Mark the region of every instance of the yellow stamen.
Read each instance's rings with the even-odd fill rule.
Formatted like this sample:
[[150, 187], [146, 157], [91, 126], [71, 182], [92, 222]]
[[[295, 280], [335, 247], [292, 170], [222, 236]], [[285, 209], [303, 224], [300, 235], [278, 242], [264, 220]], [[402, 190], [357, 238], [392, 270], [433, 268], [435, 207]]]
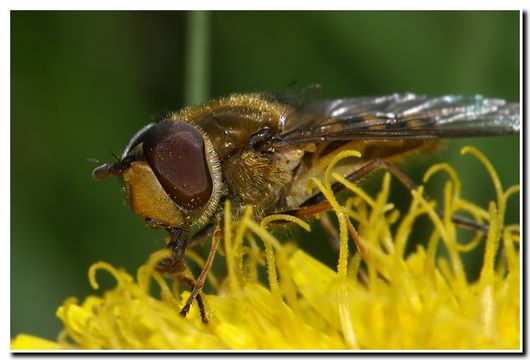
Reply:
[[[518, 185], [503, 190], [489, 163], [475, 150], [466, 147], [463, 152], [475, 154], [488, 170], [497, 192], [497, 199], [485, 210], [461, 197], [461, 184], [455, 171], [447, 164], [433, 165], [424, 176], [425, 183], [435, 174], [442, 171], [450, 175], [444, 187], [442, 207], [435, 201], [427, 201], [422, 186], [413, 191], [410, 206], [402, 215], [388, 203], [391, 178], [386, 173], [379, 193], [372, 197], [332, 170], [341, 159], [359, 154], [353, 151], [340, 153], [330, 164], [322, 181], [312, 177], [309, 183], [323, 193], [338, 219], [340, 241], [338, 261], [335, 271], [299, 249], [294, 241], [280, 242], [268, 229], [273, 221], [290, 221], [307, 230], [311, 229], [309, 223], [287, 215], [275, 215], [264, 218], [260, 225], [253, 220], [252, 207], [245, 208], [240, 219], [233, 219], [231, 204], [226, 201], [224, 211], [223, 250], [217, 260], [226, 264], [218, 276], [214, 290], [201, 293], [211, 323], [203, 325], [197, 306], [193, 305], [186, 319], [178, 314], [189, 295], [189, 291], [179, 293], [173, 277], [159, 274], [154, 269], [157, 263], [168, 254], [167, 250], [156, 252], [138, 270], [135, 277], [104, 262], [95, 263], [89, 270], [89, 281], [94, 289], [100, 288], [95, 276], [98, 270], [107, 270], [116, 280], [116, 284], [97, 295], [91, 295], [79, 302], [72, 297], [64, 301], [56, 313], [65, 326], [55, 343], [22, 334], [12, 342], [12, 349], [321, 349], [413, 350], [418, 349], [485, 350], [516, 349], [520, 348], [520, 265], [518, 224], [503, 225], [506, 202], [519, 191]], [[458, 211], [489, 227], [486, 236], [479, 235], [465, 245], [458, 242], [459, 233], [451, 219]], [[478, 281], [470, 282], [461, 253], [476, 247], [483, 237], [485, 244], [483, 264]], [[420, 216], [434, 225], [429, 239], [411, 248], [413, 226]], [[364, 247], [363, 256], [357, 252], [348, 257], [348, 226], [356, 228], [355, 236]], [[344, 185], [349, 196], [342, 205], [331, 191], [332, 179]], [[184, 257], [200, 264], [205, 262], [188, 248]], [[258, 236], [263, 241], [265, 252], [257, 241]], [[448, 253], [440, 251], [440, 239]], [[443, 219], [437, 214], [443, 209]]]

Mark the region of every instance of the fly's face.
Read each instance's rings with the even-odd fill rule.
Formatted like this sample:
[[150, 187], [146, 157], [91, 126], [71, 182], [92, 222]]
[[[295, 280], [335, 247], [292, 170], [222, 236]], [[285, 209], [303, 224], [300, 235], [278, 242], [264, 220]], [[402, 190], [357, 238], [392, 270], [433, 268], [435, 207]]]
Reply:
[[221, 179], [218, 160], [210, 140], [206, 134], [190, 123], [171, 120], [165, 120], [145, 126], [133, 136], [117, 163], [105, 164], [95, 169], [92, 175], [99, 180], [110, 175], [123, 176], [130, 204], [134, 212], [142, 217], [152, 226], [156, 227], [189, 229], [194, 223], [201, 223], [208, 219], [217, 207], [220, 195]]

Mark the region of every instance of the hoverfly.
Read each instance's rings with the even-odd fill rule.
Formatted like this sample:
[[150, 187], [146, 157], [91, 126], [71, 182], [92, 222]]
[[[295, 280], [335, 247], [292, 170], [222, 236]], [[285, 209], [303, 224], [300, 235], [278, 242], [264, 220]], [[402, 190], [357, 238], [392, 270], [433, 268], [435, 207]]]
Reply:
[[[385, 167], [409, 188], [415, 185], [392, 164], [402, 157], [431, 148], [439, 138], [516, 134], [520, 126], [519, 104], [497, 99], [490, 99], [479, 96], [451, 96], [431, 97], [407, 93], [385, 96], [303, 101], [293, 96], [282, 97], [254, 94], [232, 95], [200, 106], [184, 108], [142, 128], [131, 138], [117, 162], [100, 166], [92, 172], [97, 180], [114, 174], [123, 178], [132, 210], [146, 221], [150, 227], [166, 229], [171, 237], [167, 245], [172, 255], [158, 264], [157, 271], [178, 274], [183, 268], [183, 257], [186, 247], [209, 235], [221, 221], [224, 201], [231, 200], [234, 217], [241, 216], [246, 205], [253, 204], [256, 219], [275, 213], [289, 213], [304, 217], [330, 209], [321, 193], [308, 193], [306, 184], [310, 176], [321, 177], [331, 159], [340, 151], [354, 149], [363, 153], [363, 159], [351, 158], [342, 161], [334, 170], [354, 182], [378, 168]], [[203, 320], [207, 322], [200, 294], [219, 241], [215, 236], [206, 264], [196, 283], [186, 280], [194, 290], [180, 314], [185, 316], [196, 296]], [[454, 219], [456, 223], [473, 228], [473, 224], [461, 219]], [[334, 190], [341, 191], [340, 184], [334, 183]], [[190, 233], [198, 225], [200, 230]]]

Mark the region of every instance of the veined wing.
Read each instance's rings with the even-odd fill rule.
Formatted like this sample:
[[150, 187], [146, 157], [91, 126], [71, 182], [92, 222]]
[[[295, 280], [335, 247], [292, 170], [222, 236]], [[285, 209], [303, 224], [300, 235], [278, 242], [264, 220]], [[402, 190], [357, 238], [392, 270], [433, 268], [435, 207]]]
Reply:
[[505, 135], [517, 133], [520, 127], [520, 115], [519, 104], [507, 102], [501, 99], [491, 99], [480, 96], [451, 96], [431, 97], [409, 93], [377, 97], [365, 97], [320, 101], [309, 103], [299, 110], [301, 118], [299, 122], [288, 124], [278, 136], [279, 141], [290, 144], [298, 144], [325, 141], [370, 140], [389, 140], [412, 139], [416, 140], [458, 137], [498, 135]]

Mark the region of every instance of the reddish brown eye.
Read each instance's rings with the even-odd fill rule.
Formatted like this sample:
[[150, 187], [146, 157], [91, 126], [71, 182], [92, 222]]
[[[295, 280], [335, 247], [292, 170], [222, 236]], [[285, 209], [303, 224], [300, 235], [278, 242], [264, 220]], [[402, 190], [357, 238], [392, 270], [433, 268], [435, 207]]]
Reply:
[[147, 161], [163, 188], [175, 203], [187, 209], [194, 209], [204, 206], [208, 201], [212, 192], [212, 181], [207, 163], [204, 140], [200, 132], [189, 124], [178, 121], [165, 120], [156, 124], [147, 134], [143, 142], [143, 151]]

